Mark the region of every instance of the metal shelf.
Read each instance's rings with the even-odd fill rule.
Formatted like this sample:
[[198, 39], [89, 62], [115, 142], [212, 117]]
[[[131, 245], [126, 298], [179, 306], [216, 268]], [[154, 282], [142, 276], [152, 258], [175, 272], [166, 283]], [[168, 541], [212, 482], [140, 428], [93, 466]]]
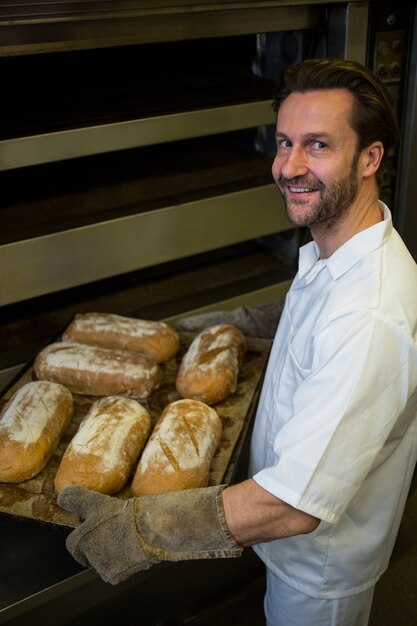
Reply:
[[274, 0], [259, 2], [242, 1], [236, 2], [226, 0], [197, 2], [189, 0], [181, 2], [166, 0], [153, 3], [142, 0], [130, 0], [86, 2], [26, 2], [9, 2], [6, 7], [0, 8], [0, 55], [34, 54], [55, 51], [72, 50], [170, 41], [174, 41], [238, 35], [261, 32], [272, 32], [278, 30], [296, 30], [321, 27], [324, 23], [326, 7], [320, 0], [313, 2]]
[[281, 197], [275, 185], [271, 184], [164, 208], [7, 244], [0, 246], [0, 282], [3, 286], [0, 298], [0, 306], [124, 273], [192, 255], [289, 229], [291, 225], [286, 217]]
[[139, 119], [117, 123], [97, 125], [9, 139], [0, 141], [0, 170], [5, 170], [110, 152], [208, 135], [216, 134], [274, 123], [275, 117], [270, 100], [224, 106]]

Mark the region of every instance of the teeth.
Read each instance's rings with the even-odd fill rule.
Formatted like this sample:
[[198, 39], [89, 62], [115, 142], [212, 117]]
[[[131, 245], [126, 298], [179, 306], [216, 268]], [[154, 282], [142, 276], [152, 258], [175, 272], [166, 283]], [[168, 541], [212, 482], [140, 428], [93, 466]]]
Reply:
[[293, 187], [289, 187], [290, 191], [296, 193], [300, 193], [309, 192], [313, 190], [309, 188], [301, 188]]

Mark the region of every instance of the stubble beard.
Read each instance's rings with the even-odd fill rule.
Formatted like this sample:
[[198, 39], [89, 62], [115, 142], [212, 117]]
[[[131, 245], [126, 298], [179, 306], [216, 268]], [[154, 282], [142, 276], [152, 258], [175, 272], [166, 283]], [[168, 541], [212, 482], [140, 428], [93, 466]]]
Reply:
[[[292, 179], [286, 179], [282, 176], [278, 181], [278, 185], [285, 202], [285, 208], [287, 217], [294, 225], [302, 227], [319, 227], [326, 230], [332, 230], [341, 222], [348, 212], [357, 195], [358, 189], [358, 182], [356, 172], [356, 168], [359, 155], [355, 155], [350, 170], [346, 176], [328, 187], [317, 180], [312, 181], [308, 176], [299, 176]], [[302, 186], [314, 188], [319, 192], [320, 196], [316, 203], [312, 204], [304, 213], [300, 211], [299, 215], [295, 216], [293, 211], [291, 211], [291, 204], [298, 205], [300, 208], [307, 203], [300, 193], [300, 199], [291, 200], [291, 203], [287, 200], [285, 191], [287, 184], [296, 184]]]

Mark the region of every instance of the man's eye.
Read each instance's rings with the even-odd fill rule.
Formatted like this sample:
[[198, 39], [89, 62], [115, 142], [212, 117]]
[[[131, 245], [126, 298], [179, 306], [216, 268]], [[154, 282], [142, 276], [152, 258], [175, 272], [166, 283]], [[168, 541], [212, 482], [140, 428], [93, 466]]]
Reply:
[[286, 139], [282, 139], [278, 141], [278, 148], [290, 148], [292, 145], [290, 140]]
[[313, 142], [313, 146], [318, 149], [323, 149], [327, 147], [327, 144], [321, 141], [318, 140]]

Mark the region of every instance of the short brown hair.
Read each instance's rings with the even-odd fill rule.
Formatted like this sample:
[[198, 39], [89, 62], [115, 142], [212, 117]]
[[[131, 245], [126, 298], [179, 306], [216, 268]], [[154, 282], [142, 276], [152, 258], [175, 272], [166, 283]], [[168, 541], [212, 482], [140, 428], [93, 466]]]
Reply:
[[359, 151], [377, 141], [381, 141], [384, 146], [384, 153], [380, 170], [377, 174], [377, 180], [380, 184], [386, 164], [388, 153], [397, 146], [399, 139], [399, 129], [389, 93], [381, 80], [372, 72], [360, 64], [353, 61], [343, 60], [317, 59], [307, 59], [296, 66], [287, 68], [283, 71], [280, 84], [274, 100], [274, 108], [278, 111], [283, 101], [293, 92], [304, 92], [316, 90], [339, 89], [346, 89], [351, 92], [354, 98], [354, 104], [350, 123], [358, 138], [358, 147]]

